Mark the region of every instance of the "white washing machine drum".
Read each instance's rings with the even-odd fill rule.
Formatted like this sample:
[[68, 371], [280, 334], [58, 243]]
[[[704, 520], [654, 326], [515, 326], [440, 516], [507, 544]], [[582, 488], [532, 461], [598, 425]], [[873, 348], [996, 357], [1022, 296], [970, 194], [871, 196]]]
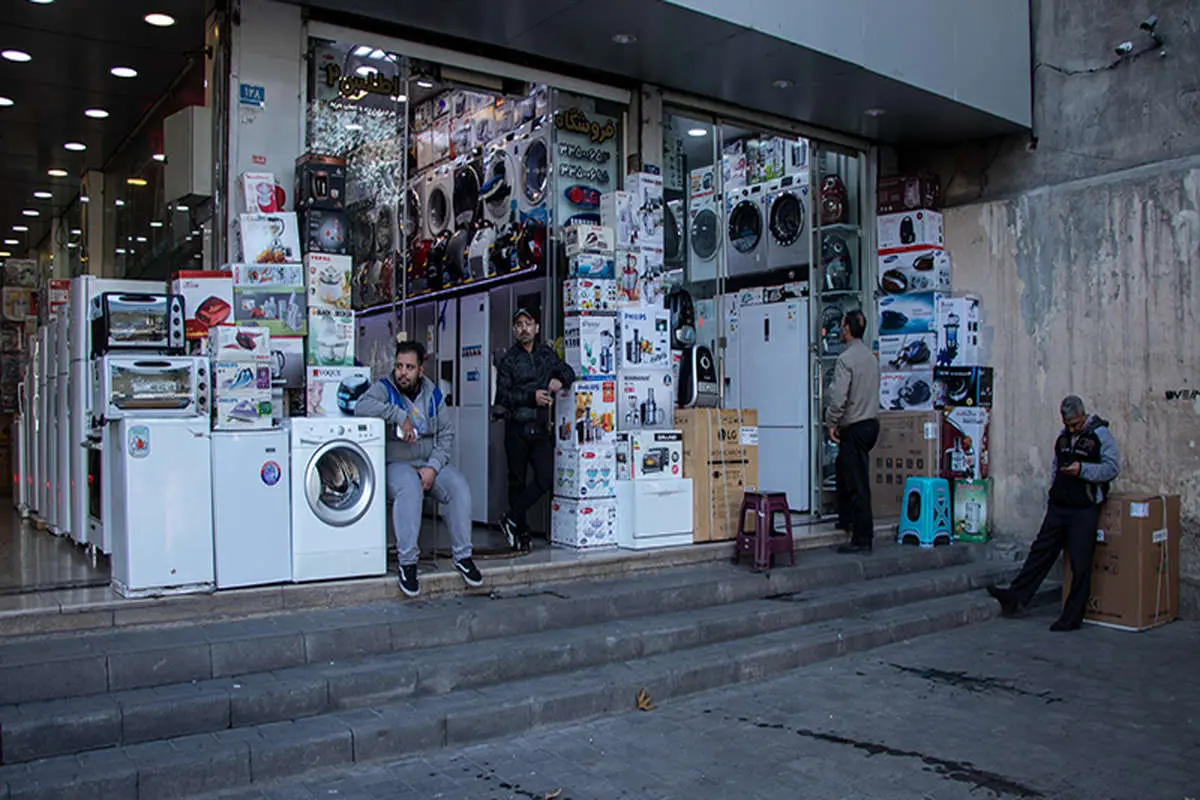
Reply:
[[796, 243], [800, 239], [805, 227], [806, 211], [800, 198], [792, 192], [783, 192], [773, 200], [768, 221], [770, 230], [775, 242], [780, 246], [788, 247]]
[[345, 441], [333, 441], [324, 445], [313, 454], [306, 468], [305, 481], [306, 500], [310, 510], [322, 523], [337, 527], [344, 527], [355, 523], [366, 513], [374, 499], [378, 477], [366, 453], [356, 443]]
[[744, 254], [751, 253], [759, 244], [762, 238], [763, 230], [763, 218], [760, 205], [748, 200], [742, 200], [734, 205], [730, 213], [728, 228], [729, 241], [738, 252]]
[[530, 140], [524, 152], [520, 167], [522, 175], [522, 190], [526, 201], [532, 205], [540, 204], [545, 197], [550, 175], [548, 140], [543, 137]]
[[429, 231], [435, 237], [450, 227], [452, 204], [444, 183], [439, 183], [430, 188], [427, 198], [427, 210]]
[[715, 255], [720, 245], [718, 217], [714, 209], [707, 208], [698, 212], [693, 218], [689, 235], [692, 250], [696, 257], [702, 260], [711, 260]]

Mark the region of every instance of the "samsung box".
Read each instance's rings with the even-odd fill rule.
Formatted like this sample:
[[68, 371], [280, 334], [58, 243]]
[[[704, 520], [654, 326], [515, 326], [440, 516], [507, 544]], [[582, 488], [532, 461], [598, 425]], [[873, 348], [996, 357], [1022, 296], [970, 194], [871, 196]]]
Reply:
[[877, 246], [881, 255], [905, 248], [944, 248], [943, 216], [939, 212], [921, 209], [897, 213], [881, 215], [877, 218]]
[[880, 379], [880, 409], [887, 411], [926, 411], [934, 409], [934, 371], [930, 369], [914, 369], [909, 371], [881, 372]]
[[581, 377], [610, 376], [616, 373], [616, 353], [617, 345], [613, 316], [569, 316], [564, 319], [564, 360]]
[[617, 427], [622, 430], [659, 429], [670, 429], [674, 428], [673, 411], [675, 396], [675, 386], [670, 365], [659, 368], [624, 369], [617, 375]]
[[553, 498], [551, 506], [551, 540], [553, 544], [578, 549], [594, 549], [616, 546], [616, 500], [612, 498], [578, 500], [563, 498]]
[[921, 291], [950, 292], [952, 283], [950, 254], [946, 251], [937, 249], [906, 251], [879, 256], [879, 287], [886, 294], [902, 294]]
[[614, 496], [617, 473], [615, 449], [612, 444], [601, 443], [577, 448], [557, 448], [555, 455], [555, 480], [553, 490], [553, 496], [571, 499], [606, 498]]
[[968, 480], [959, 479], [952, 482], [953, 508], [953, 530], [955, 539], [967, 542], [982, 543], [989, 540], [991, 532], [991, 509], [992, 479]]
[[568, 388], [559, 392], [555, 404], [555, 445], [561, 449], [570, 449], [604, 443], [612, 444], [616, 426], [616, 381], [612, 378], [577, 380]]
[[900, 295], [892, 295], [881, 297], [878, 302], [878, 336], [891, 336], [927, 333], [936, 331], [937, 302], [944, 296], [940, 293], [934, 292], [919, 292]]
[[349, 417], [354, 416], [357, 401], [369, 388], [371, 384], [370, 369], [366, 367], [317, 367], [311, 366], [306, 369], [307, 384], [306, 391], [306, 407], [307, 417]]
[[882, 369], [893, 371], [910, 371], [922, 369], [928, 370], [934, 363], [934, 356], [937, 344], [937, 338], [935, 332], [915, 334], [879, 337], [879, 360]]
[[638, 430], [629, 432], [629, 451], [630, 477], [634, 480], [648, 479], [652, 480], [679, 479], [684, 477], [683, 460], [683, 434], [680, 430], [660, 431], [652, 431]]
[[978, 299], [971, 297], [940, 297], [937, 302], [936, 329], [938, 340], [937, 363], [942, 366], [978, 366], [981, 362], [979, 337], [980, 319], [980, 305]]
[[989, 367], [937, 367], [934, 371], [935, 397], [935, 406], [939, 408], [962, 407], [991, 408], [993, 400], [993, 369]]
[[171, 293], [184, 297], [185, 327], [185, 338], [189, 340], [200, 340], [206, 337], [210, 328], [231, 320], [233, 309], [233, 276], [231, 270], [216, 271], [181, 271], [174, 274], [171, 285]]
[[616, 320], [617, 354], [617, 366], [619, 370], [670, 367], [670, 312], [660, 306], [642, 305], [618, 309]]
[[964, 479], [978, 480], [989, 477], [989, 434], [990, 412], [984, 408], [949, 408], [942, 413], [940, 476], [949, 480]]
[[564, 314], [573, 314], [615, 311], [617, 305], [617, 289], [616, 280], [609, 279], [571, 278], [563, 281], [563, 306]]

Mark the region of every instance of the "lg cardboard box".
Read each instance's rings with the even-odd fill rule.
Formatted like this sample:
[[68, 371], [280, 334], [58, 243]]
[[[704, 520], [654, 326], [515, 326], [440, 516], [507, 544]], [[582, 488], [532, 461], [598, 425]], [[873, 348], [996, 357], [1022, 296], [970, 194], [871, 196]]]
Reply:
[[757, 490], [758, 476], [757, 457], [752, 462], [715, 464], [703, 468], [701, 473], [688, 473], [694, 485], [693, 510], [694, 542], [723, 541], [736, 539], [738, 524], [738, 515], [745, 492]]
[[876, 445], [870, 452], [872, 511], [879, 516], [899, 516], [904, 485], [908, 477], [937, 477], [939, 459], [940, 415], [936, 412], [887, 412], [879, 415], [880, 433]]
[[[1172, 621], [1178, 615], [1180, 519], [1180, 496], [1113, 493], [1102, 508], [1092, 566], [1092, 580], [1085, 621], [1121, 629], [1140, 631]], [[1064, 559], [1063, 601], [1070, 590], [1072, 575], [1068, 559]]]
[[676, 427], [683, 435], [684, 474], [693, 481], [694, 542], [730, 540], [737, 536], [737, 516], [745, 491], [758, 489], [758, 440], [757, 411], [753, 409], [680, 409], [676, 415]]

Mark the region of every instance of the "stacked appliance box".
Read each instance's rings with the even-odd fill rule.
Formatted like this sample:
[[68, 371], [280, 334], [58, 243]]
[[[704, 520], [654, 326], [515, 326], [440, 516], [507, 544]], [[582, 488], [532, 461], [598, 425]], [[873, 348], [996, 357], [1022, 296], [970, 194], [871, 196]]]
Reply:
[[219, 325], [209, 329], [209, 343], [208, 350], [212, 365], [213, 405], [213, 431], [268, 429], [272, 427], [273, 417], [270, 334], [265, 328]]

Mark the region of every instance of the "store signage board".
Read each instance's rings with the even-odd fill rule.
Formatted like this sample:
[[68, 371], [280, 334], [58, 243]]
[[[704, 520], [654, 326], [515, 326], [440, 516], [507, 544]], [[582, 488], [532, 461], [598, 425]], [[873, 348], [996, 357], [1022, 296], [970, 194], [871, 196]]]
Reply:
[[618, 188], [618, 165], [619, 120], [594, 112], [594, 100], [558, 93], [564, 103], [554, 114], [554, 158], [556, 182], [554, 220], [557, 225], [592, 222], [598, 223], [598, 214], [590, 200]]
[[326, 73], [326, 82], [329, 87], [336, 87], [342, 98], [352, 101], [358, 100], [370, 94], [380, 95], [391, 98], [398, 97], [402, 92], [399, 76], [388, 77], [374, 70], [365, 75], [344, 75], [339, 64], [326, 64], [324, 68]]
[[265, 87], [241, 83], [239, 86], [239, 101], [241, 105], [258, 108], [265, 108]]

